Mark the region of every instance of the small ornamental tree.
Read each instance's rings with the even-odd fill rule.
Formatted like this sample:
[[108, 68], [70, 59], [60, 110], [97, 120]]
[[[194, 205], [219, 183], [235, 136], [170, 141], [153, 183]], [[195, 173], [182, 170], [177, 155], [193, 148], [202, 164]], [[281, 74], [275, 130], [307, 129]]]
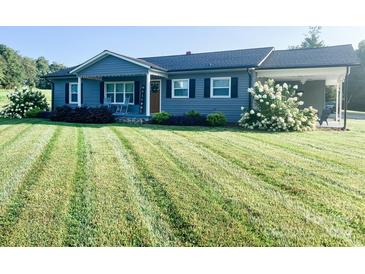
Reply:
[[253, 88], [248, 89], [254, 100], [254, 106], [251, 110], [247, 111], [243, 108], [239, 124], [242, 127], [248, 129], [257, 129], [271, 131], [297, 131], [314, 130], [317, 119], [317, 110], [312, 107], [304, 108], [300, 108], [304, 103], [298, 99], [303, 95], [301, 92], [297, 92], [298, 86], [292, 86], [285, 83], [283, 85], [277, 84], [276, 86], [274, 80], [268, 80], [263, 84], [260, 82], [256, 82]]
[[49, 109], [48, 104], [46, 98], [44, 94], [38, 91], [22, 90], [24, 91], [15, 91], [8, 94], [7, 96], [10, 102], [6, 105], [3, 108], [0, 112], [0, 117], [11, 118], [23, 118], [27, 116], [27, 112], [30, 112], [36, 109], [40, 111], [48, 111]]

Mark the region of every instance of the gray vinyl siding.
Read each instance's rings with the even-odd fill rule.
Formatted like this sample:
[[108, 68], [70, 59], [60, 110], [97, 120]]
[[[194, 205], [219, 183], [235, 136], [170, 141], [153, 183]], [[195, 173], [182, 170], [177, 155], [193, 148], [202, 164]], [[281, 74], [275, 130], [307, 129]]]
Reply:
[[78, 72], [78, 75], [82, 77], [90, 77], [111, 76], [130, 75], [143, 74], [147, 74], [147, 68], [135, 64], [118, 58], [113, 56], [108, 56], [85, 68]]
[[[249, 76], [247, 71], [233, 71], [231, 72], [207, 73], [200, 73], [182, 74], [170, 76], [169, 79], [195, 79], [196, 81], [195, 98], [188, 98], [184, 99], [176, 98], [166, 98], [166, 80], [162, 80], [162, 87], [161, 110], [177, 115], [181, 115], [192, 110], [198, 111], [202, 114], [206, 115], [213, 112], [224, 112], [229, 122], [236, 122], [240, 119], [241, 107], [248, 107], [248, 100]], [[238, 98], [204, 98], [204, 79], [214, 77], [238, 77]]]
[[67, 79], [62, 79], [52, 80], [54, 84], [54, 108], [65, 105], [65, 84], [68, 83], [73, 82], [77, 82], [77, 78], [69, 78]]

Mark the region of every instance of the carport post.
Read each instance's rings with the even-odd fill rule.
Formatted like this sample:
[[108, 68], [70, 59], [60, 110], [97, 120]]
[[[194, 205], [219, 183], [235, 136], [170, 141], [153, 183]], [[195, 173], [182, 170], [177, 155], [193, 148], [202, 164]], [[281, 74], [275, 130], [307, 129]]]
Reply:
[[349, 68], [347, 65], [346, 69], [346, 73], [344, 87], [344, 91], [343, 89], [344, 95], [344, 123], [343, 130], [346, 130], [347, 124], [347, 114], [348, 96], [348, 82]]

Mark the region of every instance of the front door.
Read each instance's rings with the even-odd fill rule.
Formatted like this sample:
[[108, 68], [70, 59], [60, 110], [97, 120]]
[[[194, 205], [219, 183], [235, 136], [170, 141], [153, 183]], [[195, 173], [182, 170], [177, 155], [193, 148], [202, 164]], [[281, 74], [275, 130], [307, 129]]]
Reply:
[[151, 113], [155, 113], [160, 112], [160, 102], [161, 84], [161, 80], [151, 80], [151, 84], [150, 105], [150, 111]]

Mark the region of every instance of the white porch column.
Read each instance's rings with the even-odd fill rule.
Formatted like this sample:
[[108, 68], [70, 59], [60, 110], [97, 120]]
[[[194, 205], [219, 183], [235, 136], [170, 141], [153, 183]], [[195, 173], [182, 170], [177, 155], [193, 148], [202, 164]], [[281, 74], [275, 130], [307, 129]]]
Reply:
[[146, 116], [150, 116], [150, 77], [151, 79], [150, 71], [148, 71], [146, 77]]
[[77, 87], [78, 91], [78, 97], [77, 95], [78, 101], [77, 99], [78, 105], [78, 107], [81, 107], [81, 77], [78, 77], [78, 83]]

